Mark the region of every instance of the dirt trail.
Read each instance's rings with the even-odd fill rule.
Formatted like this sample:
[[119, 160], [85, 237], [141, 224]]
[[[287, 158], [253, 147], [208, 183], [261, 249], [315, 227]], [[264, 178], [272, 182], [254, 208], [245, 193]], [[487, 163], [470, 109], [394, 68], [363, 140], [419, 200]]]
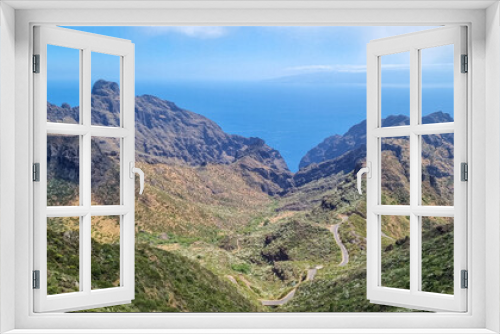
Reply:
[[274, 223], [282, 219], [291, 217], [297, 213], [293, 211], [285, 211], [281, 212], [277, 215], [268, 219], [272, 223]]
[[238, 284], [235, 278], [231, 275], [226, 275], [226, 276], [232, 283], [237, 284]]
[[243, 283], [247, 286], [247, 288], [251, 289], [251, 285], [252, 286], [250, 282], [241, 274], [240, 273], [239, 277]]
[[[247, 288], [251, 289], [252, 285], [242, 274], [239, 274], [238, 277], [245, 285]], [[233, 283], [237, 285], [238, 285], [238, 283], [235, 277], [231, 275], [225, 275], [225, 277]]]
[[387, 235], [383, 232], [381, 232], [381, 234], [382, 236], [392, 240], [396, 240], [395, 239]]

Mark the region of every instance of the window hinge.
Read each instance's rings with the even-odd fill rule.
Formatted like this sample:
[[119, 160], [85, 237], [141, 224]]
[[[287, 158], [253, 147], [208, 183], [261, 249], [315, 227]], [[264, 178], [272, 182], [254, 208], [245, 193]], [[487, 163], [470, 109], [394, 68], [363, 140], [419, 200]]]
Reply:
[[461, 181], [468, 181], [468, 164], [466, 163], [461, 163]]
[[40, 55], [38, 54], [34, 54], [33, 57], [33, 73], [40, 73]]
[[461, 73], [468, 73], [468, 55], [462, 54], [461, 57]]
[[39, 182], [40, 180], [40, 165], [39, 163], [35, 163], [33, 164], [32, 173], [32, 178], [34, 182]]
[[466, 270], [462, 270], [461, 273], [461, 288], [463, 289], [467, 289], [468, 287], [468, 271]]
[[32, 285], [33, 289], [40, 289], [40, 271], [38, 270], [34, 270], [32, 276], [32, 281], [33, 281]]

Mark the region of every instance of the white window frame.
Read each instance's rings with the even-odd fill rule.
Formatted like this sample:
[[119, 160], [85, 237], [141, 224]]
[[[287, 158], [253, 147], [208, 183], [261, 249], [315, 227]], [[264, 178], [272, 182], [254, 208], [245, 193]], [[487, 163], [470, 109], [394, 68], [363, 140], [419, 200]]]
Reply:
[[[39, 289], [34, 290], [34, 312], [72, 311], [92, 308], [130, 303], [135, 294], [135, 253], [135, 183], [130, 174], [135, 163], [135, 116], [134, 45], [131, 41], [88, 33], [57, 27], [35, 26], [34, 31], [34, 52], [39, 55], [39, 73], [33, 76], [34, 90], [34, 162], [39, 164], [39, 181], [33, 184], [34, 213], [33, 217], [34, 243], [34, 269], [39, 271]], [[78, 50], [80, 57], [80, 74], [80, 120], [79, 124], [52, 123], [47, 121], [47, 44]], [[47, 219], [51, 217], [79, 217], [79, 291], [52, 295], [47, 295]], [[47, 206], [47, 135], [73, 135], [79, 137], [79, 176], [79, 206]], [[120, 127], [95, 126], [91, 124], [91, 58], [93, 53], [113, 55], [119, 60], [120, 70]], [[93, 216], [118, 216], [120, 229], [119, 286], [111, 288], [92, 290], [91, 285], [91, 221]], [[120, 202], [113, 205], [91, 205], [91, 146], [92, 138], [97, 136], [119, 139]]]
[[[85, 328], [94, 334], [114, 329], [120, 332], [144, 332], [146, 328], [163, 330], [170, 333], [206, 332], [219, 333], [251, 332], [322, 333], [346, 332], [357, 333], [417, 333], [485, 333], [500, 332], [500, 290], [499, 285], [500, 259], [494, 255], [484, 260], [485, 254], [500, 254], [499, 205], [500, 200], [498, 167], [500, 160], [499, 114], [500, 68], [500, 42], [498, 4], [491, 2], [486, 3], [437, 1], [425, 4], [410, 4], [404, 9], [389, 9], [394, 5], [387, 2], [355, 2], [339, 1], [335, 4], [275, 1], [268, 4], [225, 4], [215, 1], [183, 4], [184, 9], [175, 8], [175, 2], [162, 9], [146, 9], [150, 2], [144, 1], [143, 10], [131, 9], [103, 10], [94, 8], [98, 4], [92, 1], [76, 4], [71, 8], [53, 10], [59, 6], [72, 6], [67, 3], [51, 2], [52, 10], [29, 9], [13, 11], [9, 4], [16, 6], [15, 0], [2, 5], [0, 131], [7, 125], [15, 124], [15, 131], [0, 132], [1, 182], [0, 195], [0, 291], [2, 295], [0, 305], [1, 331], [16, 329], [15, 333], [36, 333], [38, 329], [54, 329], [49, 332], [71, 333]], [[32, 40], [32, 27], [36, 24], [81, 25], [363, 25], [424, 25], [463, 24], [469, 26], [469, 68], [472, 74], [468, 76], [469, 142], [470, 166], [469, 197], [469, 227], [468, 262], [470, 285], [468, 292], [469, 307], [467, 313], [403, 314], [368, 314], [364, 313], [302, 314], [34, 314], [30, 284], [32, 261], [30, 257], [32, 244], [32, 184], [30, 180], [32, 149], [32, 76], [29, 71]], [[12, 191], [5, 185], [15, 185], [15, 198], [11, 199]], [[28, 2], [20, 5], [39, 7], [43, 0], [36, 4]], [[15, 147], [5, 144], [15, 135]], [[8, 95], [13, 92], [12, 83], [15, 82], [15, 95]], [[179, 329], [194, 329], [187, 332]], [[486, 210], [485, 203], [492, 209]], [[11, 177], [15, 169], [15, 179]], [[486, 172], [490, 174], [486, 182]], [[400, 0], [398, 6], [404, 6]]]
[[[444, 310], [460, 312], [467, 310], [467, 290], [461, 287], [461, 270], [467, 270], [467, 239], [466, 235], [467, 219], [467, 182], [461, 180], [461, 163], [467, 163], [467, 129], [466, 125], [467, 105], [467, 73], [461, 73], [461, 56], [466, 54], [466, 28], [462, 26], [450, 26], [370, 41], [367, 49], [367, 163], [371, 169], [371, 177], [367, 179], [367, 298], [373, 303], [406, 307], [424, 310]], [[445, 45], [453, 45], [453, 58], [454, 121], [449, 123], [422, 124], [421, 65], [421, 50]], [[448, 294], [425, 292], [421, 290], [422, 266], [422, 239], [421, 219], [425, 216], [453, 217], [454, 232], [453, 253], [454, 273], [453, 294]], [[421, 185], [422, 165], [422, 135], [454, 133], [454, 206], [429, 206], [421, 204], [422, 192]], [[408, 290], [381, 286], [382, 264], [381, 219], [383, 215], [392, 216], [410, 216], [410, 286]], [[381, 79], [382, 71], [382, 56], [408, 52], [410, 81], [409, 88], [410, 101], [409, 112], [410, 123], [406, 126], [382, 127]], [[406, 205], [385, 205], [381, 204], [382, 150], [381, 143], [384, 138], [398, 137], [407, 136], [410, 149], [410, 203]]]

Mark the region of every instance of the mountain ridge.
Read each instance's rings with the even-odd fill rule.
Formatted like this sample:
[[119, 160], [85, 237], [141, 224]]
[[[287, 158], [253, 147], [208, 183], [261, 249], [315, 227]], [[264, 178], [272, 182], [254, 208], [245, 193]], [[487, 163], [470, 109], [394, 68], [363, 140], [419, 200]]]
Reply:
[[[149, 163], [184, 163], [191, 166], [200, 166], [211, 163], [233, 165], [235, 169], [241, 170], [247, 177], [248, 181], [271, 195], [277, 194], [292, 186], [292, 175], [285, 161], [279, 152], [267, 145], [263, 139], [255, 137], [245, 137], [224, 132], [215, 122], [201, 115], [178, 107], [175, 103], [150, 95], [144, 95], [135, 97], [136, 143], [136, 152], [137, 160]], [[106, 126], [120, 126], [120, 91], [117, 83], [100, 80], [94, 84], [92, 91], [92, 124]], [[65, 103], [59, 107], [47, 102], [47, 110], [48, 120], [52, 122], [79, 123], [79, 107], [71, 107]]]
[[[299, 170], [304, 168], [314, 163], [318, 163], [338, 157], [350, 150], [355, 149], [363, 145], [366, 145], [366, 120], [364, 120], [359, 123], [349, 128], [347, 132], [342, 135], [336, 134], [326, 138], [320, 143], [306, 153], [299, 163]], [[450, 115], [441, 111], [438, 111], [422, 117], [422, 124], [453, 122], [453, 120]], [[382, 120], [382, 126], [387, 127], [409, 125], [409, 117], [404, 115], [391, 115]]]
[[[282, 195], [306, 184], [341, 172], [346, 174], [361, 167], [366, 156], [366, 120], [354, 125], [343, 135], [336, 134], [327, 138], [307, 152], [301, 160], [299, 172], [291, 173], [279, 151], [267, 145], [263, 139], [256, 137], [245, 137], [224, 132], [221, 127], [211, 120], [201, 115], [178, 107], [175, 103], [150, 95], [136, 96], [135, 118], [136, 122], [136, 150], [137, 160], [152, 164], [160, 163], [175, 164], [185, 164], [189, 166], [203, 166], [207, 164], [221, 164], [228, 165], [243, 176], [247, 183], [270, 195]], [[99, 80], [92, 87], [92, 125], [120, 126], [120, 89], [117, 83]], [[79, 107], [71, 107], [67, 104], [63, 104], [59, 107], [49, 103], [47, 107], [49, 121], [56, 122], [79, 123]], [[401, 115], [392, 115], [382, 120], [383, 126], [399, 126], [409, 124], [409, 117]], [[422, 118], [423, 123], [450, 122], [453, 118], [442, 112], [435, 112]], [[63, 149], [70, 151], [66, 144]], [[119, 151], [116, 146], [114, 154]]]
[[[136, 199], [136, 297], [132, 304], [110, 307], [93, 311], [148, 312], [242, 312], [325, 311], [329, 312], [366, 311], [395, 311], [400, 309], [375, 305], [366, 300], [366, 200], [357, 193], [355, 173], [364, 163], [367, 148], [361, 139], [367, 123], [356, 124], [350, 136], [335, 136], [336, 143], [351, 143], [350, 149], [342, 151], [334, 147], [325, 147], [325, 151], [332, 150], [334, 158], [312, 163], [295, 174], [285, 171], [277, 151], [269, 147], [259, 138], [242, 138], [224, 133], [217, 124], [200, 115], [183, 110], [171, 102], [149, 95], [138, 96], [137, 136], [144, 137], [138, 147], [138, 165], [146, 174], [145, 193]], [[422, 204], [427, 205], [453, 205], [453, 134], [422, 136]], [[70, 139], [58, 136], [48, 142], [48, 200], [57, 205], [67, 205], [67, 200], [78, 203], [79, 157], [77, 135]], [[424, 282], [439, 281], [430, 291], [439, 293], [453, 288], [453, 225], [442, 219], [423, 224], [423, 230], [432, 234], [422, 249], [429, 250], [422, 260], [426, 271]], [[48, 230], [50, 234], [51, 284], [65, 288], [76, 289], [78, 281], [77, 232], [78, 218], [72, 223], [64, 216], [58, 224], [52, 221]], [[381, 146], [382, 198], [385, 204], [396, 204], [407, 199], [409, 191], [409, 141], [402, 138], [386, 138]], [[107, 138], [92, 138], [92, 202], [113, 205], [119, 198], [119, 144]], [[389, 286], [407, 288], [409, 273], [408, 246], [409, 220], [402, 216], [382, 217], [384, 265], [390, 275], [382, 277]], [[116, 282], [118, 263], [108, 260], [118, 258], [120, 250], [116, 232], [105, 218], [93, 225], [92, 243], [93, 257], [92, 269], [99, 287], [108, 287]], [[103, 82], [92, 89], [93, 124], [119, 125], [119, 85]], [[77, 122], [79, 108], [49, 105], [59, 118]], [[277, 300], [296, 290], [295, 297], [284, 305], [275, 308], [263, 307], [261, 300]], [[332, 231], [334, 225], [349, 255], [349, 265], [341, 267], [342, 253]], [[391, 124], [405, 124], [408, 120], [403, 116], [394, 116]], [[71, 272], [64, 271], [60, 261], [75, 263]], [[446, 256], [432, 254], [436, 245], [442, 245]], [[432, 120], [439, 121], [444, 116], [437, 113]], [[161, 150], [173, 150], [165, 156]]]

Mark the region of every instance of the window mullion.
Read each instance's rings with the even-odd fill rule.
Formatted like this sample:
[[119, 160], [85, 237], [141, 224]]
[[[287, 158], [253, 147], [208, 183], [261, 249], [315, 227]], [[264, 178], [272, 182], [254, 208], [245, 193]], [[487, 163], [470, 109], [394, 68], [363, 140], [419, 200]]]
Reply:
[[411, 208], [410, 221], [410, 291], [413, 293], [417, 292], [419, 287], [419, 276], [420, 268], [419, 241], [420, 229], [419, 218], [412, 210], [419, 205], [420, 199], [419, 166], [420, 159], [419, 154], [419, 137], [414, 131], [419, 123], [419, 70], [420, 66], [419, 61], [418, 49], [412, 48], [410, 51], [410, 126], [411, 130], [410, 137], [410, 206]]
[[91, 122], [91, 50], [87, 48], [82, 53], [83, 57], [82, 68], [81, 108], [82, 124], [89, 130], [82, 137], [83, 144], [82, 147], [82, 157], [81, 164], [82, 172], [80, 180], [81, 184], [81, 196], [84, 208], [85, 207], [90, 209], [82, 219], [82, 223], [80, 245], [80, 251], [82, 291], [90, 293], [91, 289], [91, 217], [90, 213], [91, 199], [91, 134], [90, 130]]

